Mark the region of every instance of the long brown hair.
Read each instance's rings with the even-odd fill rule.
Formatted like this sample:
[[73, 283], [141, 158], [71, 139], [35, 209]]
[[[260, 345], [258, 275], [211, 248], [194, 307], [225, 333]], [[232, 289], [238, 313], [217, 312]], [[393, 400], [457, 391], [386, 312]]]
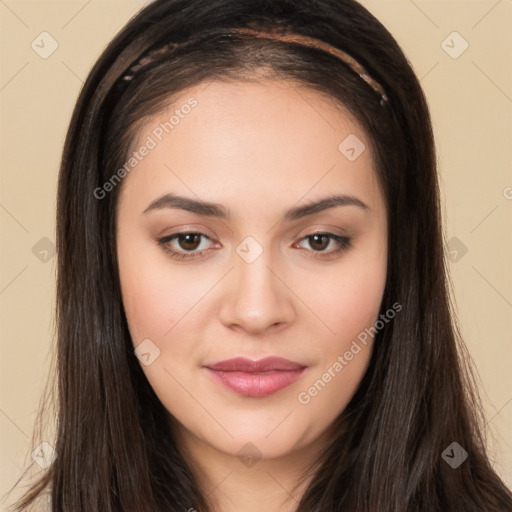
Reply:
[[[45, 489], [51, 493], [51, 512], [161, 512], [212, 509], [170, 433], [168, 414], [148, 383], [134, 354], [122, 305], [115, 247], [115, 207], [121, 184], [99, 199], [97, 192], [127, 160], [128, 149], [142, 123], [167, 105], [183, 90], [211, 79], [239, 81], [278, 77], [322, 93], [344, 105], [360, 121], [371, 142], [379, 179], [387, 202], [389, 234], [388, 275], [381, 308], [384, 313], [398, 301], [404, 310], [376, 334], [370, 365], [354, 397], [336, 421], [336, 433], [318, 457], [314, 477], [297, 507], [298, 512], [358, 511], [363, 512], [512, 511], [512, 495], [494, 471], [486, 454], [480, 406], [451, 303], [445, 258], [434, 145], [427, 103], [418, 81], [395, 39], [366, 9], [352, 0], [155, 0], [134, 17], [109, 44], [92, 69], [79, 96], [66, 138], [58, 184], [57, 233], [58, 278], [57, 289], [57, 425], [54, 445], [58, 457], [15, 508], [25, 511]], [[389, 100], [384, 104], [350, 67], [328, 53], [294, 44], [222, 35], [222, 31], [233, 27], [282, 28], [322, 40], [352, 55], [385, 90]], [[121, 79], [145, 54], [172, 42], [183, 43], [170, 54], [162, 53], [132, 74], [131, 80]], [[468, 459], [454, 469], [441, 455], [454, 441], [468, 453]]]

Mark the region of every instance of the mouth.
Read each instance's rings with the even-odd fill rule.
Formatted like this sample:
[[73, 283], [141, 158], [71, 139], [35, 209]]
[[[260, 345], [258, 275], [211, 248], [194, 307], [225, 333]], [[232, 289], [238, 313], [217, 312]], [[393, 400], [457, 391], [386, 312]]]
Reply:
[[216, 381], [235, 392], [242, 395], [252, 397], [261, 397], [270, 395], [293, 384], [306, 371], [307, 367], [298, 363], [277, 357], [269, 357], [256, 361], [240, 357], [232, 359], [203, 365]]

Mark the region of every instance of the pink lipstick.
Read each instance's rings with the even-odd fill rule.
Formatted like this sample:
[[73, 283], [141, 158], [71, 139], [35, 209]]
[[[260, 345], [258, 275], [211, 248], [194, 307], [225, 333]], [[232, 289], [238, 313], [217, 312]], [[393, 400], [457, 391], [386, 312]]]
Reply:
[[263, 397], [276, 392], [292, 384], [300, 377], [307, 367], [298, 363], [277, 357], [269, 357], [255, 361], [241, 357], [204, 365], [209, 373], [219, 382], [228, 388], [242, 395], [253, 397]]

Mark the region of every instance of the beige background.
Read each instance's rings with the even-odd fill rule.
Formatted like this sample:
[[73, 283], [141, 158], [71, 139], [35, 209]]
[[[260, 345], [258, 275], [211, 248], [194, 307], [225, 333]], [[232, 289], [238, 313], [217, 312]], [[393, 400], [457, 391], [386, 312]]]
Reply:
[[[511, 159], [512, 75], [510, 67], [512, 4], [510, 0], [463, 1], [402, 0], [398, 1], [368, 0], [362, 2], [385, 24], [404, 49], [424, 86], [431, 108], [438, 147], [446, 234], [455, 298], [460, 317], [461, 328], [480, 375], [495, 467], [512, 488], [512, 343], [512, 242], [511, 231], [512, 189]], [[0, 5], [2, 64], [0, 72], [1, 146], [0, 230], [2, 241], [0, 284], [1, 330], [0, 363], [0, 509], [13, 499], [4, 497], [31, 461], [29, 447], [37, 408], [49, 367], [54, 325], [55, 258], [51, 257], [55, 238], [55, 200], [57, 173], [64, 137], [77, 94], [94, 61], [110, 39], [145, 2], [139, 1], [25, 1], [1, 0]], [[46, 31], [58, 42], [58, 49], [44, 60], [30, 45], [45, 38], [45, 49], [50, 49], [50, 36], [38, 36]]]

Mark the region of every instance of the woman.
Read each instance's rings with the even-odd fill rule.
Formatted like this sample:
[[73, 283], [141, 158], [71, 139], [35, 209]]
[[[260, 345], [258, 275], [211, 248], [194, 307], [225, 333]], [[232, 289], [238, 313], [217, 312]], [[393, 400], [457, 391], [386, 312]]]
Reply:
[[140, 12], [112, 41], [92, 70], [79, 97], [66, 140], [58, 189], [58, 422], [53, 463], [15, 510], [25, 510], [43, 490], [51, 491], [51, 511], [339, 511], [503, 511], [512, 509], [512, 495], [492, 468], [485, 451], [478, 404], [450, 306], [444, 257], [434, 148], [428, 109], [419, 83], [395, 40], [371, 14], [354, 1], [157, 0]]

